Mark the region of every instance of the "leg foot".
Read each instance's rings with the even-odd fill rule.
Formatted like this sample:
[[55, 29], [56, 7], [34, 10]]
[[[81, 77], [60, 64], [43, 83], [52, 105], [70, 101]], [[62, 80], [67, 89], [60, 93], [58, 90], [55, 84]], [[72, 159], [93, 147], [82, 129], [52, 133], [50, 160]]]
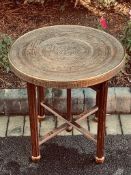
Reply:
[[97, 164], [102, 164], [104, 162], [105, 158], [105, 157], [100, 158], [96, 157], [95, 156], [95, 160]]
[[67, 132], [71, 132], [73, 129], [72, 125], [71, 127], [70, 125], [66, 130]]
[[40, 155], [36, 157], [32, 156], [31, 158], [33, 162], [38, 162], [40, 160], [41, 156]]
[[44, 121], [44, 120], [46, 116], [44, 115], [42, 116], [38, 115], [38, 118], [39, 122]]

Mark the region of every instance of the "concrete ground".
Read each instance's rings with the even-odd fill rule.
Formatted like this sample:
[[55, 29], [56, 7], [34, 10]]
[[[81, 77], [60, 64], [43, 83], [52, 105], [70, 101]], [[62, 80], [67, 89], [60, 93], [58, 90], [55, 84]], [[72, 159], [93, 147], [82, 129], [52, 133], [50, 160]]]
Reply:
[[[29, 136], [30, 134], [29, 117], [27, 116], [0, 116], [0, 137], [19, 136]], [[124, 114], [119, 115], [113, 114], [115, 115], [107, 115], [106, 126], [106, 134], [109, 135], [118, 135], [116, 134], [124, 135], [131, 134], [131, 114], [124, 115]], [[63, 123], [63, 121], [58, 119], [55, 117], [51, 116], [47, 116], [43, 122], [39, 125], [40, 135], [41, 136], [55, 128]], [[93, 121], [93, 116], [91, 116], [83, 121], [80, 122], [80, 123], [84, 128], [88, 129], [91, 133], [96, 134], [97, 130], [97, 123]], [[81, 134], [76, 130], [74, 128], [72, 132], [69, 132], [63, 131], [58, 135], [77, 135]]]

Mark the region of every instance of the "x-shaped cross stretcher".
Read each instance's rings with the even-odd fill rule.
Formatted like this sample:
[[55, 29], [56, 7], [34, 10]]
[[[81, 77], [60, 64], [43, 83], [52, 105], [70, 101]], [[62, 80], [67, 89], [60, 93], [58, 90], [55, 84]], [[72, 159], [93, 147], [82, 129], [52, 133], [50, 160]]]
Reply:
[[43, 136], [41, 140], [39, 141], [39, 145], [43, 144], [43, 143], [52, 138], [64, 130], [68, 129], [70, 125], [72, 127], [73, 127], [83, 134], [85, 137], [95, 142], [95, 143], [97, 142], [95, 138], [94, 139], [94, 135], [89, 132], [89, 131], [78, 124], [77, 122], [86, 118], [97, 111], [98, 111], [98, 107], [96, 106], [92, 107], [92, 109], [90, 109], [87, 111], [86, 111], [79, 115], [72, 119], [74, 120], [70, 121], [69, 121], [66, 119], [53, 109], [42, 102], [41, 101], [41, 106], [45, 108], [47, 110], [53, 114], [57, 117], [61, 118], [65, 123], [61, 125], [57, 128], [56, 128]]

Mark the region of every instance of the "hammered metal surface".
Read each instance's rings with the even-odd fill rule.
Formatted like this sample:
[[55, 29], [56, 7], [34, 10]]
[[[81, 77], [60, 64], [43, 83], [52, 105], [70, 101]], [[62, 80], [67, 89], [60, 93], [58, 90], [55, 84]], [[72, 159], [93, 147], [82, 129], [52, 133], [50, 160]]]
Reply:
[[121, 68], [124, 63], [124, 52], [123, 48], [119, 42], [112, 36], [102, 31], [88, 27], [73, 25], [56, 25], [58, 26], [53, 26], [41, 28], [27, 33], [16, 40], [11, 49], [9, 54], [9, 58], [12, 70], [18, 76], [28, 82], [47, 87], [59, 87], [64, 88], [79, 87], [83, 87], [96, 84], [107, 80], [114, 76]]

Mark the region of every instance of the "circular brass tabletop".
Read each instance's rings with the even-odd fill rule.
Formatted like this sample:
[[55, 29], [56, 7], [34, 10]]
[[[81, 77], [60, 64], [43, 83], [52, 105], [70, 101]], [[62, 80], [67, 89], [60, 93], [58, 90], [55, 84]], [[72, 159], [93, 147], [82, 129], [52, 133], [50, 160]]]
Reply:
[[112, 36], [102, 31], [92, 28], [83, 26], [73, 25], [55, 25], [57, 26], [52, 26], [40, 28], [27, 33], [22, 36], [15, 41], [10, 51], [9, 55], [9, 59], [12, 71], [19, 77], [26, 81], [37, 85], [46, 87], [67, 88], [88, 87], [106, 81], [118, 73], [124, 64], [124, 50], [122, 46], [119, 41]]

